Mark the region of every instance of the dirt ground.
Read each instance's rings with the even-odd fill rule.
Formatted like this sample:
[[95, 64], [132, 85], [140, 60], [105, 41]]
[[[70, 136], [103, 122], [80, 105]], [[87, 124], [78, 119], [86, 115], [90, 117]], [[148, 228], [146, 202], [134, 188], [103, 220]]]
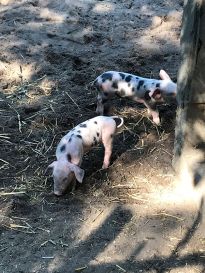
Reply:
[[173, 149], [176, 104], [163, 104], [158, 106], [162, 122], [157, 128], [151, 121], [142, 105], [126, 100], [115, 99], [112, 103], [112, 113], [124, 116], [125, 124], [122, 132], [116, 136], [113, 149], [112, 164], [108, 170], [101, 170], [104, 150], [100, 145], [84, 156], [83, 167], [87, 173], [82, 185], [78, 185], [76, 190], [58, 198], [52, 194], [53, 183], [52, 178], [44, 175], [45, 169], [55, 158], [55, 148], [61, 137], [75, 125], [82, 121], [95, 116], [96, 93], [89, 84], [101, 73], [107, 70], [115, 70], [129, 72], [146, 77], [158, 78], [159, 69], [164, 68], [175, 82], [180, 62], [179, 43], [183, 4], [181, 0], [170, 1], [130, 0], [103, 1], [99, 0], [64, 0], [60, 1], [46, 0], [0, 0], [0, 133], [0, 273], [30, 273], [93, 272], [100, 273], [123, 272], [178, 273], [205, 272], [205, 247], [203, 199], [199, 200], [198, 195], [176, 186], [171, 165]]

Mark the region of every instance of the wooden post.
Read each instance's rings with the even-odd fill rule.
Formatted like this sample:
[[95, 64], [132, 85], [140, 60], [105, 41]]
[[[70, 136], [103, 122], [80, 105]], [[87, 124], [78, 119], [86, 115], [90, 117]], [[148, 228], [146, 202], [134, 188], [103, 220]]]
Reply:
[[179, 70], [177, 83], [178, 89], [178, 93], [177, 97], [178, 103], [177, 120], [175, 134], [175, 141], [173, 165], [177, 173], [178, 181], [181, 182], [184, 187], [192, 189], [200, 188], [201, 193], [203, 188], [205, 194], [205, 188], [204, 184], [205, 178], [205, 0], [185, 0], [181, 37], [181, 46], [182, 62]]

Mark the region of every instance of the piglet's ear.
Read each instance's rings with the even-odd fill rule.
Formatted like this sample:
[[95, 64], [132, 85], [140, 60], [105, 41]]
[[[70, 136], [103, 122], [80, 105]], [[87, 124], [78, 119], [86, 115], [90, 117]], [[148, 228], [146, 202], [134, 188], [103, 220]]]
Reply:
[[78, 166], [77, 165], [71, 164], [71, 170], [73, 171], [78, 182], [82, 183], [84, 177], [84, 173], [85, 173], [83, 169], [82, 169]]
[[48, 169], [53, 169], [56, 165], [57, 161], [52, 162], [50, 165], [49, 165], [47, 169], [50, 168]]
[[46, 169], [44, 174], [47, 175], [48, 175], [52, 172], [54, 167], [55, 167], [56, 163], [56, 161], [55, 161], [49, 165]]
[[166, 70], [160, 70], [159, 75], [162, 80], [171, 80], [170, 76], [164, 71]]

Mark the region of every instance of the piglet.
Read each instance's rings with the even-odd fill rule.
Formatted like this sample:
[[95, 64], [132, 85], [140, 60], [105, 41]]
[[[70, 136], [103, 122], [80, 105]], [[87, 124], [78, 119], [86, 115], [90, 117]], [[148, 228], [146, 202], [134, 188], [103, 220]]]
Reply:
[[105, 148], [103, 165], [102, 167], [103, 169], [108, 168], [112, 151], [113, 136], [117, 131], [124, 123], [121, 117], [114, 116], [110, 117], [102, 116], [98, 116], [88, 120], [78, 125], [65, 135], [61, 140], [57, 147], [56, 155], [57, 160], [50, 164], [47, 168], [52, 169], [54, 181], [54, 194], [59, 196], [63, 194], [66, 190], [71, 182], [76, 178], [78, 182], [82, 183], [84, 175], [84, 170], [80, 168], [82, 162], [83, 154], [88, 151], [91, 147], [95, 146], [102, 142]]
[[159, 74], [162, 80], [144, 78], [123, 72], [111, 71], [106, 72], [97, 77], [93, 84], [97, 88], [98, 92], [97, 101], [97, 107], [96, 112], [101, 115], [105, 114], [104, 113], [104, 105], [108, 100], [116, 95], [123, 98], [129, 98], [137, 102], [142, 103], [148, 108], [148, 113], [152, 115], [154, 122], [159, 126], [160, 122], [159, 114], [156, 107], [156, 102], [163, 102], [167, 100], [172, 97], [176, 97], [177, 85], [173, 82], [169, 76], [164, 70], [160, 70]]

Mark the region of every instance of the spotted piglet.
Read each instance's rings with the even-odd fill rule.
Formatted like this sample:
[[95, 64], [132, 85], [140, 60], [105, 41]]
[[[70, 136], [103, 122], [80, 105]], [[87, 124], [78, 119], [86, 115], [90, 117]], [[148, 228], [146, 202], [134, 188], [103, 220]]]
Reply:
[[162, 80], [144, 78], [130, 74], [121, 72], [111, 71], [106, 72], [97, 77], [97, 78], [94, 82], [94, 86], [98, 88], [97, 107], [96, 112], [101, 115], [105, 114], [104, 113], [104, 105], [108, 100], [116, 95], [123, 98], [129, 98], [137, 102], [142, 103], [148, 108], [148, 113], [152, 115], [154, 122], [159, 126], [160, 122], [159, 114], [156, 107], [156, 103], [166, 101], [170, 98], [176, 97], [177, 85], [173, 82], [169, 76], [164, 70], [160, 70], [159, 74]]
[[110, 117], [102, 116], [98, 116], [88, 120], [78, 125], [63, 137], [57, 147], [56, 154], [57, 160], [50, 164], [48, 168], [51, 168], [53, 172], [54, 184], [54, 194], [59, 196], [63, 194], [66, 190], [71, 182], [76, 178], [78, 182], [82, 183], [84, 175], [84, 170], [80, 168], [82, 162], [83, 154], [89, 150], [92, 147], [102, 142], [105, 148], [104, 159], [102, 168], [108, 168], [110, 161], [112, 150], [113, 137], [119, 127], [120, 128], [123, 124], [123, 119], [119, 117], [115, 116]]

